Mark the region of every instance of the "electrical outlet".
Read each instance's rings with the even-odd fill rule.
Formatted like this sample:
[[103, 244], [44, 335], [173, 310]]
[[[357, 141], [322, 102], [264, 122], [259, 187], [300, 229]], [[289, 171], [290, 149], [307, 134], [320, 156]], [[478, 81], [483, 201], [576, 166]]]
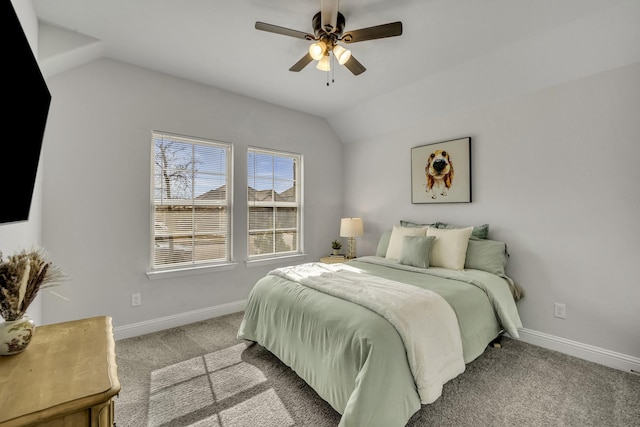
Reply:
[[554, 315], [555, 317], [565, 319], [566, 317], [566, 305], [564, 304], [559, 303], [555, 303], [554, 310]]
[[135, 293], [131, 294], [131, 305], [134, 306], [140, 306], [141, 304], [141, 294], [139, 293]]

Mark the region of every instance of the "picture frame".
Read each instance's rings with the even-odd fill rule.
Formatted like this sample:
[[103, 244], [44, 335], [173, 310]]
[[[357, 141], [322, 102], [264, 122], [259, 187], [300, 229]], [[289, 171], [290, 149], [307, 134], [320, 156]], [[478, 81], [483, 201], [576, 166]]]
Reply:
[[411, 148], [411, 199], [413, 204], [466, 203], [472, 203], [471, 174], [471, 136], [418, 146]]

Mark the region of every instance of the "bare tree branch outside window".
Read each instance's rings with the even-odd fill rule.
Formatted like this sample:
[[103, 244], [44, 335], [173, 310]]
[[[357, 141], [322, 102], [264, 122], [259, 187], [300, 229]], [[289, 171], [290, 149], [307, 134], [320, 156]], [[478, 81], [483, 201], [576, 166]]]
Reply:
[[153, 266], [157, 268], [224, 261], [229, 261], [229, 226], [230, 222], [229, 201], [230, 169], [229, 164], [231, 145], [226, 143], [154, 133], [153, 138], [153, 199], [154, 211]]

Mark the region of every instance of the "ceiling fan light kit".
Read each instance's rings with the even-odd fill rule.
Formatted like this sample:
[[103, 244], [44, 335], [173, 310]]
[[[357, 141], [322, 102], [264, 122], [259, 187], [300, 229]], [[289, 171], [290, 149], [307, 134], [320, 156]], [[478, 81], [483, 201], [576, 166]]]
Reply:
[[295, 72], [299, 72], [314, 60], [318, 61], [315, 68], [327, 72], [331, 70], [331, 55], [333, 55], [339, 64], [344, 66], [356, 76], [367, 70], [352, 54], [350, 50], [338, 44], [339, 41], [347, 44], [375, 39], [398, 36], [402, 34], [402, 23], [399, 21], [381, 25], [344, 32], [346, 19], [338, 10], [338, 0], [321, 0], [321, 11], [315, 14], [312, 21], [313, 34], [261, 22], [254, 23], [256, 29], [292, 37], [304, 39], [308, 41], [315, 41], [308, 47], [308, 53], [295, 63], [289, 70]]

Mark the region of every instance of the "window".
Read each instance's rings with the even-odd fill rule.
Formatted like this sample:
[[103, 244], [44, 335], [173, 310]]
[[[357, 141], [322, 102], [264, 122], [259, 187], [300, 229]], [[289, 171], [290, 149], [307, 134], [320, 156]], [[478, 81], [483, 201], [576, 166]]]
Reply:
[[303, 159], [300, 155], [253, 148], [248, 148], [248, 186], [247, 190], [248, 206], [248, 258], [268, 257], [297, 254], [301, 253], [302, 183], [301, 164]]
[[153, 132], [152, 137], [152, 219], [154, 225], [152, 229], [152, 270], [171, 268], [187, 268], [231, 261], [231, 182], [232, 146], [227, 143]]

